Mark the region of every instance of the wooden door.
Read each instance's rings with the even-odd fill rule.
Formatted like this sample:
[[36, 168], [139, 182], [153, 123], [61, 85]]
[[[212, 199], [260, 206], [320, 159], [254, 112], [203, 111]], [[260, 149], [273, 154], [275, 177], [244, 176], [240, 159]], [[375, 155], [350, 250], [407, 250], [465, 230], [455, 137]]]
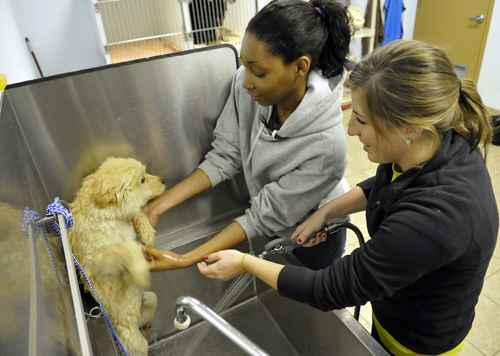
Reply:
[[[419, 0], [415, 21], [414, 38], [444, 48], [450, 58], [454, 63], [459, 77], [465, 76], [477, 82], [481, 65], [494, 3], [494, 0]], [[484, 15], [483, 22], [474, 20], [478, 15]]]

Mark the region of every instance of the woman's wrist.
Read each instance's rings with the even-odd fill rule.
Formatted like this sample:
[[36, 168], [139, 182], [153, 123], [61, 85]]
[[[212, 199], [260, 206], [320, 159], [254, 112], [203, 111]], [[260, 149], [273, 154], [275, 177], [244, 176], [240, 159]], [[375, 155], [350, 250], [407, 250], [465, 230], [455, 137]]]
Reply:
[[147, 214], [150, 219], [150, 221], [158, 221], [161, 214], [156, 208], [157, 207], [154, 207], [149, 210]]
[[315, 213], [318, 214], [317, 218], [319, 222], [320, 222], [324, 225], [322, 226], [327, 226], [329, 222], [332, 218], [331, 217], [332, 213], [328, 208], [327, 206], [324, 206]]
[[179, 254], [169, 251], [169, 258], [173, 263], [176, 267], [181, 268], [189, 267], [188, 261], [185, 254]]
[[179, 268], [184, 268], [189, 267], [195, 264], [201, 260], [201, 259], [194, 260], [194, 259], [189, 257], [188, 254], [179, 254], [178, 257]]
[[245, 256], [249, 254], [250, 253], [244, 253], [241, 258], [241, 262], [240, 264], [242, 269], [244, 273], [247, 273], [247, 271], [244, 266], [244, 262]]
[[157, 218], [168, 209], [168, 194], [167, 196], [168, 190], [161, 195], [153, 200], [151, 207], [149, 208], [150, 214], [155, 215]]
[[203, 254], [199, 254], [199, 251], [197, 251], [193, 250], [181, 255], [177, 255], [179, 256], [178, 262], [179, 260], [179, 266], [183, 268], [189, 267], [201, 261], [204, 261], [204, 257], [211, 253], [211, 252]]

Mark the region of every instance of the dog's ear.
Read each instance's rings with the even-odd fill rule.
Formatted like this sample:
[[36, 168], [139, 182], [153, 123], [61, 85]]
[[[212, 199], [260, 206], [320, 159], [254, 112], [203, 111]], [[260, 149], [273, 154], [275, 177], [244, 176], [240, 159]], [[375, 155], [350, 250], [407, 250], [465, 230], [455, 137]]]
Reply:
[[120, 201], [119, 195], [123, 194], [124, 184], [114, 179], [109, 179], [103, 180], [96, 172], [86, 177], [84, 181], [85, 190], [89, 193], [90, 197], [99, 208], [104, 208], [111, 204], [116, 203]]
[[112, 187], [110, 187], [104, 188], [106, 187], [102, 187], [101, 192], [94, 195], [94, 201], [97, 206], [101, 208], [104, 208], [113, 203], [116, 203], [117, 199], [116, 194], [118, 193], [113, 189], [108, 189]]
[[138, 161], [114, 158], [108, 158], [94, 173], [86, 177], [84, 181], [84, 185], [89, 196], [99, 208], [104, 208], [112, 204], [114, 204], [120, 207], [127, 194], [134, 186], [140, 182], [140, 178], [144, 173], [145, 168]]

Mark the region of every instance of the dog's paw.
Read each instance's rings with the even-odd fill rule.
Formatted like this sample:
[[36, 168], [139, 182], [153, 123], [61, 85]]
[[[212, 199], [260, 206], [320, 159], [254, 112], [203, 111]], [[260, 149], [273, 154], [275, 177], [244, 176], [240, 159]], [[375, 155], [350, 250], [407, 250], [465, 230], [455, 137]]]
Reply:
[[155, 244], [155, 235], [156, 231], [153, 229], [144, 229], [139, 233], [141, 241], [144, 245], [145, 245], [150, 248], [154, 248]]
[[148, 247], [153, 248], [155, 244], [155, 240], [156, 230], [152, 227], [147, 215], [142, 213], [135, 218], [141, 222], [136, 230], [140, 238], [142, 243]]

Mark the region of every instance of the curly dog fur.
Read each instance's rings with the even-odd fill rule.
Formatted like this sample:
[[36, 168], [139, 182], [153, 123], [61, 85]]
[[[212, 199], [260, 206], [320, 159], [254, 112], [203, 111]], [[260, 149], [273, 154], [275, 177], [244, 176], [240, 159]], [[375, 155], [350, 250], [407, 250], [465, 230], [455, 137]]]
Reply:
[[144, 165], [132, 158], [118, 158], [110, 157], [93, 173], [86, 177], [71, 206], [75, 224], [69, 231], [69, 239], [73, 253], [82, 266], [100, 299], [120, 339], [129, 355], [147, 355], [148, 342], [138, 329], [153, 318], [157, 303], [155, 293], [144, 290], [152, 283], [148, 264], [136, 240], [137, 234], [131, 221], [135, 218], [141, 221], [139, 233], [142, 243], [148, 246], [154, 247], [155, 232], [148, 219], [141, 209], [149, 200], [163, 193], [165, 187], [161, 178], [147, 174]]

